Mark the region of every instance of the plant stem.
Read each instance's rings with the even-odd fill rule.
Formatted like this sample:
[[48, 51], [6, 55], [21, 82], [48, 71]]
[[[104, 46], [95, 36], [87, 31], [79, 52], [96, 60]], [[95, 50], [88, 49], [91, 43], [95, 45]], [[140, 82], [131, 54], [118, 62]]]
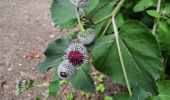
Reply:
[[110, 19], [105, 28], [100, 37], [104, 36], [104, 35], [107, 31], [112, 21], [111, 19]]
[[34, 85], [34, 87], [42, 87], [50, 85], [47, 83], [39, 85]]
[[103, 21], [103, 20], [107, 20], [106, 19], [111, 17], [112, 15], [112, 13], [108, 15], [95, 22], [93, 23], [96, 24], [97, 24]]
[[121, 51], [119, 42], [119, 38], [118, 31], [115, 21], [114, 16], [113, 16], [112, 20], [114, 31], [116, 42], [117, 47], [118, 51], [118, 53], [121, 65], [123, 72], [123, 73], [125, 80], [128, 90], [130, 96], [132, 96], [131, 88], [130, 87], [127, 75], [124, 63]]
[[60, 95], [61, 95], [64, 90], [69, 84], [69, 83], [68, 81], [65, 85], [56, 98], [56, 100], [59, 100]]
[[[104, 20], [108, 18], [114, 15], [115, 17], [121, 7], [125, 0], [121, 0], [112, 12], [112, 13], [107, 16], [101, 19], [104, 19]], [[104, 35], [107, 31], [112, 21], [113, 20], [110, 20], [102, 33], [101, 37], [102, 36], [104, 36]], [[102, 21], [104, 21], [102, 20], [100, 20]], [[99, 22], [99, 21], [98, 20], [98, 22]]]
[[49, 95], [48, 93], [44, 98], [43, 100], [47, 100], [47, 99]]
[[115, 37], [116, 43], [119, 57], [122, 69], [125, 80], [128, 90], [130, 96], [132, 96], [132, 93], [128, 79], [125, 67], [122, 55], [120, 47], [118, 29], [116, 25], [115, 18], [115, 17], [117, 13], [121, 7], [125, 0], [121, 0], [114, 10], [112, 14], [112, 21]]
[[[153, 29], [152, 32], [154, 36], [156, 32], [157, 23], [159, 20], [159, 16], [158, 18], [155, 18], [154, 22]], [[157, 7], [157, 12], [159, 13], [160, 12], [161, 0], [158, 0]]]
[[77, 7], [76, 12], [78, 23], [80, 27], [80, 31], [83, 31], [81, 32], [85, 31], [80, 19], [78, 12], [79, 7], [78, 9]]

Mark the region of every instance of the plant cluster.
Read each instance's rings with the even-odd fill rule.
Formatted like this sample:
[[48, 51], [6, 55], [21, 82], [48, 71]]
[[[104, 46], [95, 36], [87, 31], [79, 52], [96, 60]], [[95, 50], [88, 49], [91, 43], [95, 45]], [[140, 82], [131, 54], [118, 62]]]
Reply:
[[57, 39], [52, 43], [49, 44], [48, 47], [44, 53], [46, 57], [43, 62], [39, 67], [40, 72], [45, 73], [51, 68], [55, 66], [56, 70], [54, 74], [55, 80], [50, 83], [48, 87], [50, 95], [56, 95], [59, 89], [61, 79], [67, 80], [67, 84], [71, 83], [74, 88], [86, 92], [91, 92], [95, 93], [95, 86], [91, 74], [89, 74], [89, 69], [92, 65], [97, 70], [107, 76], [113, 81], [126, 87], [128, 92], [118, 94], [115, 98], [117, 100], [170, 100], [170, 58], [170, 2], [167, 0], [53, 0], [50, 10], [52, 20], [56, 27], [69, 30], [75, 27], [79, 27], [78, 32], [77, 30], [68, 34], [67, 38], [62, 37]]

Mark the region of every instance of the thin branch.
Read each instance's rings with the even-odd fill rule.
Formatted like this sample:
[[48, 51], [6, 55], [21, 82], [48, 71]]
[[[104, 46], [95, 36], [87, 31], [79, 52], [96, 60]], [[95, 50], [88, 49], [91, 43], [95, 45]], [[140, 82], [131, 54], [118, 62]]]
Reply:
[[116, 25], [114, 15], [112, 19], [112, 20], [114, 31], [116, 42], [117, 47], [118, 51], [118, 53], [121, 65], [123, 72], [123, 73], [125, 80], [128, 90], [130, 96], [132, 96], [131, 88], [130, 87], [127, 75], [124, 63], [121, 51], [120, 47], [119, 40], [118, 30]]
[[66, 89], [69, 84], [69, 83], [68, 81], [65, 85], [56, 98], [56, 100], [59, 100], [60, 96], [63, 92], [65, 89], [65, 87]]
[[117, 13], [121, 7], [125, 0], [121, 0], [117, 6], [114, 10], [112, 14], [112, 21], [115, 37], [116, 43], [119, 57], [122, 69], [125, 80], [128, 90], [130, 96], [132, 96], [132, 93], [128, 79], [125, 67], [122, 55], [120, 47], [118, 29], [115, 21], [115, 17]]
[[107, 31], [112, 21], [111, 19], [110, 19], [105, 28], [100, 37], [104, 36], [104, 35]]
[[48, 93], [44, 98], [43, 100], [47, 100], [47, 99], [49, 95]]
[[[158, 18], [155, 18], [154, 22], [153, 29], [152, 32], [154, 36], [156, 32], [156, 30], [157, 24], [159, 20], [159, 16]], [[161, 5], [161, 0], [158, 0], [157, 7], [157, 11], [159, 14]]]
[[45, 84], [38, 85], [34, 85], [34, 87], [42, 87], [50, 85], [47, 83], [43, 83]]
[[93, 23], [96, 24], [97, 24], [103, 21], [103, 20], [107, 20], [106, 19], [111, 17], [112, 15], [112, 13], [102, 18], [95, 22]]
[[77, 8], [76, 11], [77, 18], [79, 26], [80, 26], [80, 30], [83, 31], [85, 31], [80, 19], [78, 12], [79, 8]]
[[[112, 12], [112, 13], [108, 15], [102, 19], [100, 21], [103, 21], [104, 18], [104, 20], [110, 17], [112, 17], [112, 15], [115, 15], [116, 16], [118, 12], [125, 0], [121, 0]], [[112, 21], [110, 20], [102, 33], [101, 37], [102, 36], [104, 36], [104, 35], [107, 31]], [[98, 22], [99, 22], [99, 21], [98, 21]]]

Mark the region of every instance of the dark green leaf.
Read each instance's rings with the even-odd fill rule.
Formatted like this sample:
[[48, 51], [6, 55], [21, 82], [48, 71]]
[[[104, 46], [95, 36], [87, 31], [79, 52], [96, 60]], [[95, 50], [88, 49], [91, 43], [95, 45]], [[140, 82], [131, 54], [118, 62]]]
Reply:
[[[56, 25], [60, 27], [67, 28], [71, 28], [75, 25], [77, 24], [76, 11], [76, 7], [69, 1], [71, 0], [53, 0], [53, 2], [50, 9], [51, 10], [51, 14], [52, 20], [54, 23]], [[97, 5], [98, 4], [98, 0], [92, 0], [90, 1], [90, 5], [88, 5], [85, 9], [86, 12], [88, 13], [92, 11]]]
[[57, 93], [59, 88], [59, 80], [55, 80], [55, 81], [49, 83], [48, 90], [49, 90], [49, 94], [52, 96], [56, 96]]
[[137, 86], [138, 87], [135, 87], [133, 92], [132, 99], [133, 100], [145, 100], [150, 96], [152, 95], [149, 93], [148, 93], [141, 88]]
[[115, 100], [131, 100], [130, 96], [126, 93], [122, 93], [118, 94], [115, 98]]
[[72, 85], [75, 89], [81, 90], [85, 92], [95, 92], [95, 88], [93, 79], [92, 78], [88, 73], [90, 65], [91, 64], [85, 64], [85, 65], [78, 69], [75, 76], [71, 81]]
[[[108, 15], [110, 15], [112, 12], [116, 4], [116, 2], [115, 1], [111, 2], [109, 1], [111, 0], [100, 0], [98, 5], [97, 5], [96, 9], [91, 12], [89, 16], [93, 18], [92, 19], [94, 22], [97, 22], [102, 19]], [[95, 28], [94, 28], [96, 32], [97, 35], [101, 34], [103, 30], [106, 26], [109, 20], [107, 19], [105, 20], [101, 21], [103, 22], [97, 23], [96, 23]]]
[[39, 68], [40, 72], [45, 73], [47, 72], [49, 68], [53, 67], [57, 67], [62, 60], [63, 60], [63, 56], [65, 55], [65, 51], [70, 44], [71, 42], [71, 40], [69, 39], [60, 38], [58, 39], [52, 43], [49, 44], [48, 47], [44, 53], [46, 57], [42, 64], [40, 64]]
[[[126, 69], [127, 76], [131, 87], [134, 88], [138, 83], [140, 87], [142, 87], [146, 92], [150, 92], [154, 94], [154, 95], [157, 94], [155, 82], [159, 77], [163, 67], [163, 60], [159, 49], [158, 44], [155, 38], [149, 30], [142, 24], [136, 21], [127, 21], [120, 29], [120, 33], [119, 31], [120, 37], [119, 39], [121, 51], [123, 55], [123, 58]], [[110, 35], [105, 37], [104, 37], [99, 40], [94, 48], [92, 52], [92, 55], [93, 63], [96, 69], [103, 73], [108, 75], [112, 80], [124, 85], [126, 85], [122, 71], [120, 62], [117, 50], [117, 47], [114, 40], [114, 35]]]
[[39, 96], [38, 97], [37, 95], [36, 100], [41, 100]]

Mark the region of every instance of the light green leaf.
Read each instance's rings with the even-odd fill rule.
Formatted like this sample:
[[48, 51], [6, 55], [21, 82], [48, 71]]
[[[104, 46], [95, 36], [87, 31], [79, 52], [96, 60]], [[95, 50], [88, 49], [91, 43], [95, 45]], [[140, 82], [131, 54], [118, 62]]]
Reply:
[[96, 88], [97, 91], [104, 92], [105, 89], [104, 84], [99, 84]]
[[155, 10], [147, 10], [147, 14], [153, 17], [159, 17], [161, 15]]
[[143, 11], [148, 8], [155, 5], [156, 4], [156, 0], [141, 0], [134, 6], [133, 11], [135, 12], [139, 12]]
[[45, 73], [47, 72], [49, 68], [53, 67], [57, 67], [62, 60], [63, 60], [63, 56], [65, 55], [65, 51], [70, 44], [71, 42], [71, 40], [69, 39], [60, 38], [58, 39], [52, 43], [49, 44], [48, 47], [44, 53], [46, 57], [44, 61], [42, 61], [44, 62], [40, 64], [39, 67], [40, 72]]
[[159, 96], [161, 100], [169, 100], [170, 98], [170, 80], [164, 80], [160, 82], [158, 82], [157, 87], [158, 85]]
[[[142, 24], [136, 21], [128, 21], [120, 28], [119, 37], [120, 46], [123, 57], [124, 62], [127, 75], [131, 88], [134, 88], [137, 84], [141, 87], [147, 92], [150, 92], [154, 94], [154, 95], [158, 93], [157, 92], [155, 82], [159, 77], [163, 67], [163, 60], [161, 55], [160, 52], [158, 44], [155, 38], [149, 30]], [[117, 47], [114, 39], [114, 35], [109, 35], [102, 38], [96, 44], [92, 52], [92, 56], [93, 64], [97, 70], [109, 76], [112, 80], [117, 82], [126, 86], [124, 77], [122, 71], [120, 62], [117, 50]]]
[[159, 20], [157, 31], [157, 38], [161, 47], [162, 50], [165, 51], [170, 55], [170, 24], [168, 24], [166, 20], [161, 20], [160, 22]]
[[76, 74], [71, 81], [72, 86], [76, 89], [81, 90], [84, 92], [95, 92], [95, 88], [93, 79], [92, 78], [88, 73], [90, 65], [91, 64], [85, 64], [85, 65], [78, 69], [76, 73]]
[[158, 81], [157, 85], [159, 93], [159, 95], [151, 98], [154, 100], [169, 100], [170, 98], [170, 80], [163, 80], [159, 82]]
[[68, 93], [67, 93], [66, 97], [67, 95], [67, 100], [73, 100], [74, 96], [74, 94], [70, 92]]
[[49, 83], [48, 90], [49, 90], [49, 94], [52, 96], [56, 96], [57, 93], [59, 88], [59, 80], [55, 80], [55, 81]]
[[104, 100], [112, 100], [114, 99], [110, 96], [104, 96]]

